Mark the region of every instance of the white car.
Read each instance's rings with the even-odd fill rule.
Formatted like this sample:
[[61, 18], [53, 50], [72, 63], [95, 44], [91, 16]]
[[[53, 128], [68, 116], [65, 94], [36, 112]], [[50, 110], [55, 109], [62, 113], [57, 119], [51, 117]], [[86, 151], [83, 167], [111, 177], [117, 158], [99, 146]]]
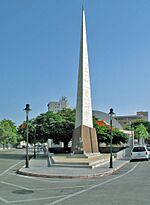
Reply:
[[18, 149], [22, 149], [23, 147], [21, 144], [17, 145], [16, 149], [17, 148]]
[[142, 145], [137, 146], [133, 147], [133, 148], [131, 152], [131, 160], [139, 159], [143, 159], [148, 160], [149, 158], [149, 152], [146, 146]]
[[150, 158], [150, 146], [148, 145], [147, 144], [147, 149], [149, 152], [149, 160]]

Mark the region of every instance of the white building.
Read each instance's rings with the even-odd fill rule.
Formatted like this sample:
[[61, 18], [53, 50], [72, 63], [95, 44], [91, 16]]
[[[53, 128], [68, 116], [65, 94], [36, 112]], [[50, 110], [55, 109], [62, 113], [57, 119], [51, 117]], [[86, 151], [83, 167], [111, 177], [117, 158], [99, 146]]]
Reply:
[[57, 112], [65, 108], [68, 108], [69, 106], [67, 98], [63, 96], [64, 97], [60, 97], [62, 98], [58, 101], [53, 101], [49, 102], [47, 106], [48, 106], [48, 111]]

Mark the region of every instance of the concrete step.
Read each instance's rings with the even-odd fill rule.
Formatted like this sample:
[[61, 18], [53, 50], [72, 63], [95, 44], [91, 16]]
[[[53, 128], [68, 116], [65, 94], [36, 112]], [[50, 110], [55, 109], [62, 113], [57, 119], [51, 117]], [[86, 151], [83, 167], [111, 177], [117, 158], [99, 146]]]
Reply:
[[69, 158], [65, 156], [53, 156], [53, 161], [50, 165], [50, 166], [57, 167], [70, 167], [87, 168], [92, 168], [97, 167], [109, 161], [109, 155], [100, 155], [102, 156], [98, 156], [87, 158]]

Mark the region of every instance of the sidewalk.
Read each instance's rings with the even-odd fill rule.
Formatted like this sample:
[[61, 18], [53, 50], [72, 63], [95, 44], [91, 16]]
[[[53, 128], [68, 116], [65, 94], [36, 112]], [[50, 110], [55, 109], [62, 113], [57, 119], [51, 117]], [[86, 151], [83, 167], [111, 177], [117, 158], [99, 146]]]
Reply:
[[18, 169], [18, 174], [26, 175], [30, 176], [56, 178], [89, 178], [107, 175], [111, 174], [127, 164], [128, 162], [129, 164], [129, 160], [125, 159], [119, 159], [121, 160], [115, 159], [113, 162], [113, 168], [109, 168], [109, 161], [107, 161], [103, 162], [100, 166], [93, 169], [89, 168], [73, 167], [58, 167], [52, 166], [48, 167], [48, 162], [46, 157], [40, 157], [36, 159], [31, 159], [29, 163], [29, 168], [22, 167], [19, 171]]

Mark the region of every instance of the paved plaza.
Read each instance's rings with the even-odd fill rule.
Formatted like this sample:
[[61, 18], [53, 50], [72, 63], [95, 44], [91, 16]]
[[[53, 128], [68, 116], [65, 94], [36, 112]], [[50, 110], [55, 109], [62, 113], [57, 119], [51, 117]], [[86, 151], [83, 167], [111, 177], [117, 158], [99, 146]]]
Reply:
[[109, 162], [108, 160], [101, 163], [101, 165], [97, 167], [92, 169], [92, 168], [73, 167], [69, 167], [65, 166], [66, 167], [56, 166], [49, 166], [48, 168], [48, 160], [46, 157], [42, 157], [42, 156], [35, 159], [31, 159], [29, 164], [29, 168], [25, 168], [25, 166], [24, 166], [20, 169], [18, 173], [25, 175], [36, 176], [42, 177], [59, 178], [89, 178], [111, 174], [122, 167], [128, 163], [129, 163], [129, 160], [125, 159], [119, 160], [114, 160], [113, 164], [113, 168], [109, 168]]

